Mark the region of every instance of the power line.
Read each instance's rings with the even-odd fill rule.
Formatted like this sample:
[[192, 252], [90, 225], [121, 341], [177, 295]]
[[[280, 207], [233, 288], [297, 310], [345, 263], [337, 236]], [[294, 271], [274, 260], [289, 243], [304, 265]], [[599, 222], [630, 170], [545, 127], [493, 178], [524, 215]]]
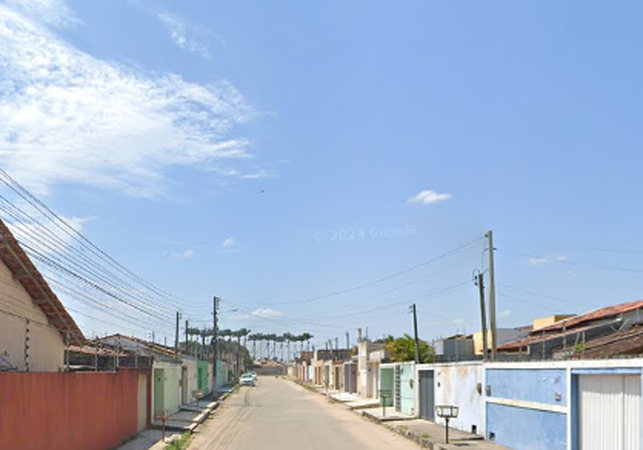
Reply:
[[435, 257], [412, 266], [366, 283], [361, 284], [353, 287], [340, 290], [314, 297], [306, 299], [291, 301], [267, 303], [261, 305], [264, 306], [271, 306], [295, 304], [299, 304], [313, 302], [329, 298], [354, 292], [375, 285], [379, 284], [404, 274], [418, 269], [450, 256], [464, 249], [469, 247], [483, 239], [485, 239], [482, 236], [439, 255]]

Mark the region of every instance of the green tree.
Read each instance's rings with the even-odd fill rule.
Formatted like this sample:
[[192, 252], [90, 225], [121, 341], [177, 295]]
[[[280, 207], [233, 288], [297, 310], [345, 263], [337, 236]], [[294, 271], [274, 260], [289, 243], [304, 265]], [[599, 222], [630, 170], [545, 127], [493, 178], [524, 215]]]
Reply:
[[[406, 333], [404, 336], [394, 339], [386, 339], [385, 345], [385, 349], [389, 352], [391, 361], [396, 362], [411, 361], [415, 361], [415, 350], [414, 339]], [[434, 359], [434, 350], [427, 342], [420, 340], [419, 343], [419, 359], [420, 363], [431, 363]]]

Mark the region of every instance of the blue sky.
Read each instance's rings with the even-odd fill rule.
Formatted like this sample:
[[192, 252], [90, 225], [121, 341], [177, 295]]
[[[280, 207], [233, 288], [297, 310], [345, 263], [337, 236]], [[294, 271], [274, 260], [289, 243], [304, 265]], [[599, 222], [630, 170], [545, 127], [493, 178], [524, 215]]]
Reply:
[[[643, 249], [639, 206], [643, 103], [641, 2], [555, 1], [432, 1], [224, 2], [5, 0], [0, 5], [0, 166], [119, 262], [154, 285], [180, 298], [184, 318], [200, 326], [209, 321], [212, 295], [223, 297], [221, 326], [264, 332], [312, 332], [317, 343], [367, 327], [371, 336], [412, 332], [408, 304], [417, 303], [421, 337], [428, 339], [479, 328], [477, 290], [471, 281], [473, 270], [486, 270], [483, 234], [491, 228], [495, 233], [499, 326], [514, 327], [551, 313], [577, 312], [642, 298]], [[116, 332], [173, 336], [171, 326], [159, 327], [142, 315], [136, 323], [120, 324], [117, 312], [105, 315], [61, 295], [86, 334]], [[460, 252], [360, 289], [353, 289], [420, 264], [475, 240]], [[173, 315], [172, 305], [159, 305], [162, 314]]]

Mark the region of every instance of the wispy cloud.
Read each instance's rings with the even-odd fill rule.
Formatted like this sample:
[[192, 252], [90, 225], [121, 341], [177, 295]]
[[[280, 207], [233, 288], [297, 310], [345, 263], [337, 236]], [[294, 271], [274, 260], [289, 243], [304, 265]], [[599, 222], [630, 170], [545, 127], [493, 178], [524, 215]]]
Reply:
[[457, 319], [453, 319], [452, 323], [456, 325], [460, 325], [465, 323], [465, 320], [462, 318], [455, 318]]
[[196, 254], [196, 250], [194, 249], [185, 249], [183, 250], [172, 251], [171, 250], [170, 255], [175, 258], [185, 259], [189, 259], [193, 258]]
[[271, 318], [281, 316], [283, 315], [283, 313], [279, 311], [271, 309], [267, 308], [269, 309], [257, 309], [251, 312], [251, 315], [256, 317], [267, 318]]
[[94, 57], [75, 48], [58, 35], [51, 27], [69, 22], [74, 16], [60, 0], [11, 0], [0, 4], [0, 160], [16, 179], [42, 195], [50, 184], [58, 182], [80, 183], [118, 189], [137, 196], [157, 196], [168, 187], [165, 172], [171, 167], [188, 166], [205, 170], [224, 161], [234, 161], [247, 156], [247, 140], [229, 138], [233, 126], [254, 117], [255, 113], [238, 91], [229, 82], [207, 85], [188, 82], [174, 74], [151, 73]]
[[512, 311], [508, 310], [503, 310], [499, 312], [498, 315], [499, 318], [507, 318], [511, 316], [512, 315]]
[[218, 253], [225, 254], [238, 253], [242, 251], [238, 246], [236, 239], [234, 237], [230, 236], [223, 241], [219, 250]]
[[167, 12], [157, 14], [158, 19], [164, 24], [170, 33], [170, 36], [174, 43], [180, 48], [187, 51], [197, 53], [205, 59], [211, 59], [210, 51], [208, 46], [208, 42], [215, 38], [225, 49], [226, 43], [216, 33], [203, 27], [197, 25], [174, 14]]
[[567, 256], [559, 254], [555, 254], [553, 255], [545, 256], [531, 257], [527, 259], [527, 264], [531, 266], [536, 267], [545, 265], [553, 263], [561, 263], [567, 261]]
[[439, 193], [433, 190], [423, 190], [415, 196], [407, 200], [407, 203], [416, 203], [424, 205], [431, 204], [443, 201], [452, 198], [452, 195], [447, 193]]

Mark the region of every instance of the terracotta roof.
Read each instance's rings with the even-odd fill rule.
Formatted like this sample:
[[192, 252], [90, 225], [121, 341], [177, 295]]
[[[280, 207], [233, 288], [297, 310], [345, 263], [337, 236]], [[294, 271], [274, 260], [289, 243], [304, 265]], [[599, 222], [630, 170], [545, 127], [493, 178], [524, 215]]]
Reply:
[[607, 358], [622, 355], [638, 355], [643, 354], [643, 326], [637, 325], [626, 330], [617, 332], [609, 335], [600, 337], [586, 342], [584, 345], [584, 350], [574, 352], [572, 357], [589, 358]]
[[48, 318], [49, 323], [59, 331], [64, 341], [69, 337], [70, 344], [81, 345], [86, 341], [84, 335], [71, 316], [51, 289], [46, 281], [19, 244], [4, 222], [0, 218], [0, 259], [9, 269], [25, 289], [33, 300]]
[[598, 320], [615, 316], [619, 314], [638, 309], [643, 307], [643, 300], [640, 300], [598, 309], [588, 313], [575, 316], [569, 319], [566, 319], [534, 331], [536, 333], [546, 332], [560, 330], [565, 326], [569, 329], [569, 328], [592, 321]]
[[572, 331], [562, 332], [564, 331], [556, 332], [551, 332], [546, 334], [540, 333], [543, 329], [540, 329], [536, 332], [534, 332], [529, 336], [502, 344], [497, 347], [497, 351], [519, 351], [521, 347], [525, 350], [528, 345], [561, 337], [566, 334], [570, 335], [593, 328], [590, 326], [586, 326], [584, 327], [576, 328]]

